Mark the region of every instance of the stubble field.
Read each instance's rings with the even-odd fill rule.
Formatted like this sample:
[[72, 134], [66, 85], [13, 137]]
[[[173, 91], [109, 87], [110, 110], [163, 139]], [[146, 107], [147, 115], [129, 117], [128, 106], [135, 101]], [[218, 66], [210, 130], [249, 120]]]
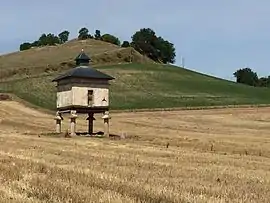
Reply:
[[[111, 132], [125, 139], [77, 137], [72, 138], [56, 137], [50, 134], [54, 129], [54, 116], [34, 110], [14, 101], [0, 101], [0, 202], [36, 203], [47, 202], [193, 202], [261, 202], [270, 202], [270, 108], [249, 108], [155, 112], [125, 113], [112, 113]], [[87, 130], [85, 117], [81, 115], [77, 126], [79, 131]], [[103, 130], [101, 115], [96, 115], [95, 131]], [[67, 129], [68, 121], [65, 117], [63, 130]]]

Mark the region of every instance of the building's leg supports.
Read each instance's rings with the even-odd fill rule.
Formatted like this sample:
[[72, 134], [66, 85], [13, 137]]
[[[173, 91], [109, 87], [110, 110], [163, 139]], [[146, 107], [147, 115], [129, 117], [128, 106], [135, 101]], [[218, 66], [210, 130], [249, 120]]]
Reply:
[[71, 111], [70, 120], [70, 132], [71, 136], [75, 136], [76, 134], [76, 120], [78, 116], [76, 115], [76, 111]]
[[102, 117], [104, 120], [104, 136], [109, 137], [110, 133], [109, 135], [109, 122], [110, 118], [108, 110], [107, 112], [105, 112], [103, 117]]
[[87, 117], [88, 123], [88, 134], [91, 135], [93, 134], [93, 121], [95, 120], [94, 115], [94, 113], [88, 113], [88, 119]]
[[58, 118], [56, 121], [56, 133], [59, 133], [60, 135], [61, 131], [61, 119], [59, 120]]
[[104, 119], [104, 135], [105, 137], [109, 137], [109, 119]]
[[58, 112], [57, 111], [55, 118], [54, 119], [56, 122], [56, 133], [61, 133], [61, 122], [63, 118], [62, 118], [60, 113]]

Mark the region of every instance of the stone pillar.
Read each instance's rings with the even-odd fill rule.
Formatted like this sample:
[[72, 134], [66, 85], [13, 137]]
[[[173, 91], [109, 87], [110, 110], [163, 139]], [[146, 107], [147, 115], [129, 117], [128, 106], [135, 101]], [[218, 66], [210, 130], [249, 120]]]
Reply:
[[76, 120], [78, 116], [77, 117], [76, 112], [77, 111], [73, 110], [71, 112], [70, 118], [69, 116], [70, 120], [70, 132], [71, 136], [75, 136], [76, 134]]
[[57, 111], [55, 118], [54, 119], [56, 122], [56, 133], [61, 133], [61, 122], [63, 119], [60, 113], [58, 112]]
[[109, 135], [109, 120], [112, 118], [109, 116], [109, 112], [107, 111], [106, 111], [103, 116], [102, 119], [104, 119], [104, 136], [109, 137], [110, 133]]
[[88, 119], [87, 117], [88, 123], [88, 134], [91, 135], [93, 134], [93, 121], [95, 120], [94, 115], [94, 113], [88, 113]]

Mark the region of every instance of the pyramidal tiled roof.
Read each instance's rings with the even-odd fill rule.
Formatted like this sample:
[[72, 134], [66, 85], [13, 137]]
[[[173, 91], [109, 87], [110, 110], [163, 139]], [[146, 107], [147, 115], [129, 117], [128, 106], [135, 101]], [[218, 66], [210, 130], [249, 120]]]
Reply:
[[111, 76], [103, 73], [93, 68], [86, 66], [79, 66], [75, 68], [74, 68], [59, 76], [54, 79], [53, 78], [53, 82], [58, 81], [63, 79], [72, 77], [75, 78], [81, 78], [98, 79], [111, 80], [116, 79]]
[[77, 60], [86, 60], [90, 61], [91, 60], [90, 57], [88, 57], [85, 53], [83, 49], [82, 49], [81, 53], [74, 59]]

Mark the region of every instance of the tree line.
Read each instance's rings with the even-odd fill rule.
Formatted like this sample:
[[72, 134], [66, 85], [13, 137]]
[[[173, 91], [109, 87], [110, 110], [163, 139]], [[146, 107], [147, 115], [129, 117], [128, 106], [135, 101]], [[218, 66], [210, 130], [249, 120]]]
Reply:
[[40, 36], [39, 39], [31, 43], [29, 42], [25, 42], [21, 44], [19, 48], [20, 50], [21, 51], [29, 49], [33, 47], [38, 47], [50, 45], [53, 46], [58, 44], [62, 44], [68, 41], [70, 32], [66, 30], [56, 35], [55, 35], [51, 33], [45, 34], [45, 33]]
[[[164, 63], [164, 64], [169, 63], [175, 63], [175, 58], [176, 56], [174, 44], [165, 39], [160, 36], [157, 36], [154, 30], [150, 28], [143, 28], [135, 32], [131, 37], [131, 41], [125, 41], [121, 42], [119, 38], [111, 34], [106, 33], [102, 35], [100, 30], [95, 30], [94, 34], [89, 33], [89, 31], [85, 26], [78, 31], [78, 37], [77, 35], [78, 40], [92, 39], [99, 40], [113, 44], [122, 47], [133, 47], [137, 51], [142, 54], [157, 62]], [[29, 42], [25, 42], [20, 45], [20, 51], [26, 50], [35, 47], [48, 46], [46, 45], [54, 46], [58, 44], [62, 44], [68, 41], [70, 32], [66, 30], [56, 35], [50, 33], [46, 34], [42, 34], [39, 39], [31, 43]]]
[[258, 77], [257, 73], [250, 68], [246, 67], [246, 68], [239, 69], [233, 74], [236, 79], [237, 84], [238, 83], [245, 84], [250, 86], [259, 87], [270, 87], [270, 76], [264, 77]]

